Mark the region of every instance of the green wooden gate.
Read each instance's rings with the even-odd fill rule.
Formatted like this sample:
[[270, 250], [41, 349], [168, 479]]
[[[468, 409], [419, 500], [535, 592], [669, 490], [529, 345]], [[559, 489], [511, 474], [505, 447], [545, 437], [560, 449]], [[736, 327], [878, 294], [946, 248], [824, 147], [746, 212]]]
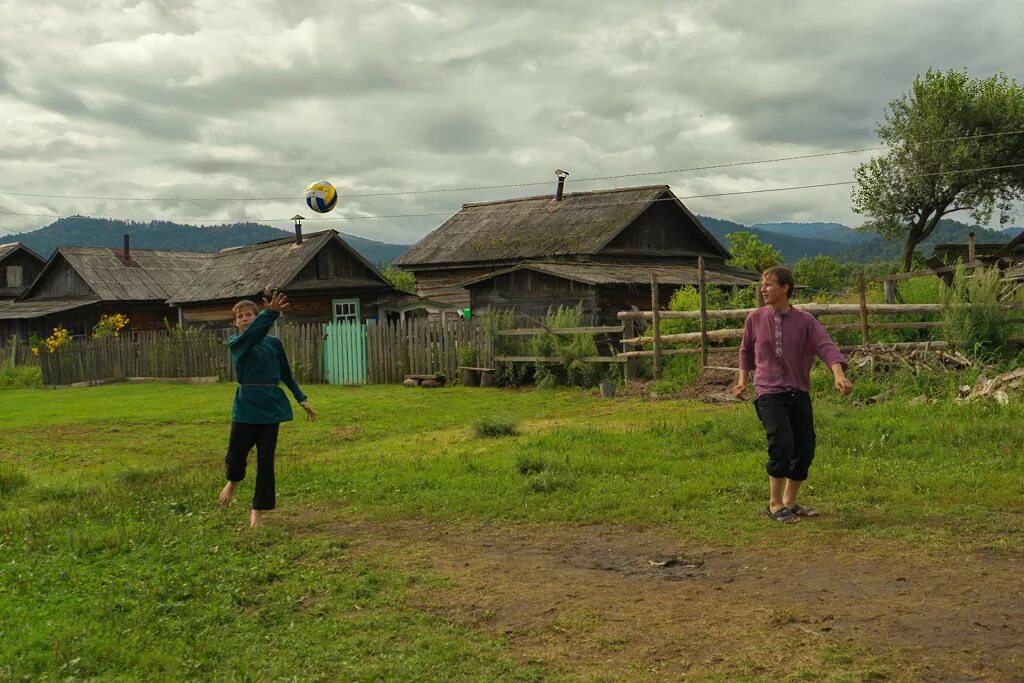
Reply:
[[330, 384], [357, 385], [366, 383], [367, 377], [366, 325], [354, 322], [332, 322], [323, 325], [324, 339], [324, 364], [325, 380]]

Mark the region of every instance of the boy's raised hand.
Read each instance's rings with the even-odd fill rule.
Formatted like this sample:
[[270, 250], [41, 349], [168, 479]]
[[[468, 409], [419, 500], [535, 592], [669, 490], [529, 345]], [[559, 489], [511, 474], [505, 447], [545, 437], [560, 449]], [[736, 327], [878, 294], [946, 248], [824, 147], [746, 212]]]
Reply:
[[282, 293], [275, 290], [270, 300], [263, 298], [263, 305], [265, 309], [275, 311], [280, 313], [291, 306], [287, 301], [287, 297]]

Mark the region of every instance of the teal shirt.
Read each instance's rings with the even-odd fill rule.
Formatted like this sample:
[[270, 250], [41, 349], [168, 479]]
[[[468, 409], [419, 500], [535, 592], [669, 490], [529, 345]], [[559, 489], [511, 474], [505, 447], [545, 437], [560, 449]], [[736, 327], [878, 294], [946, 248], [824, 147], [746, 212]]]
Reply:
[[283, 390], [278, 384], [283, 381], [300, 404], [308, 399], [295, 380], [280, 340], [267, 334], [279, 315], [276, 311], [264, 310], [258, 314], [245, 332], [231, 336], [227, 342], [232, 358], [239, 384], [233, 403], [232, 419], [237, 422], [253, 424], [270, 424], [293, 420], [292, 406]]

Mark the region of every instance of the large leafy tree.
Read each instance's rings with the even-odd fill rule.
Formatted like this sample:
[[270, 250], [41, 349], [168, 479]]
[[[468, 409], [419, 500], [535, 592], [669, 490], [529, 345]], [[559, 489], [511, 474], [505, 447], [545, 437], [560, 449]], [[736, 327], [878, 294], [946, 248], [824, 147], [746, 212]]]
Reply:
[[781, 264], [783, 260], [781, 252], [770, 244], [762, 243], [754, 233], [746, 231], [740, 231], [726, 235], [732, 257], [726, 264], [760, 273], [773, 266]]
[[889, 151], [859, 166], [855, 172], [857, 185], [852, 194], [853, 209], [868, 218], [860, 230], [876, 232], [888, 240], [903, 238], [902, 265], [905, 271], [911, 268], [915, 247], [930, 235], [941, 218], [956, 211], [967, 211], [977, 223], [987, 223], [998, 210], [1001, 223], [1010, 220], [1014, 202], [1024, 198], [1024, 98], [1024, 89], [1004, 74], [984, 79], [970, 79], [965, 71], [932, 71], [917, 76], [910, 91], [890, 103], [877, 132]]

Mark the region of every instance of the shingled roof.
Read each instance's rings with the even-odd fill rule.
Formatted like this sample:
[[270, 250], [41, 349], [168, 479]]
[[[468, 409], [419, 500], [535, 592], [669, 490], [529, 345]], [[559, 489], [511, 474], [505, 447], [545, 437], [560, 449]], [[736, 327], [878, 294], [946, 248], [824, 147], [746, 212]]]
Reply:
[[565, 194], [560, 202], [549, 195], [464, 205], [460, 211], [405, 252], [393, 263], [405, 267], [426, 264], [520, 261], [526, 259], [568, 255], [593, 255], [601, 250], [656, 200], [673, 201], [713, 245], [719, 243], [674, 195], [667, 185], [648, 186]]
[[214, 254], [207, 254], [210, 258], [188, 283], [178, 289], [167, 298], [170, 305], [205, 301], [242, 298], [283, 288], [332, 240], [358, 260], [379, 279], [382, 286], [391, 287], [376, 268], [342, 240], [335, 230], [327, 230], [305, 237], [299, 245], [291, 237], [242, 247], [226, 249]]

